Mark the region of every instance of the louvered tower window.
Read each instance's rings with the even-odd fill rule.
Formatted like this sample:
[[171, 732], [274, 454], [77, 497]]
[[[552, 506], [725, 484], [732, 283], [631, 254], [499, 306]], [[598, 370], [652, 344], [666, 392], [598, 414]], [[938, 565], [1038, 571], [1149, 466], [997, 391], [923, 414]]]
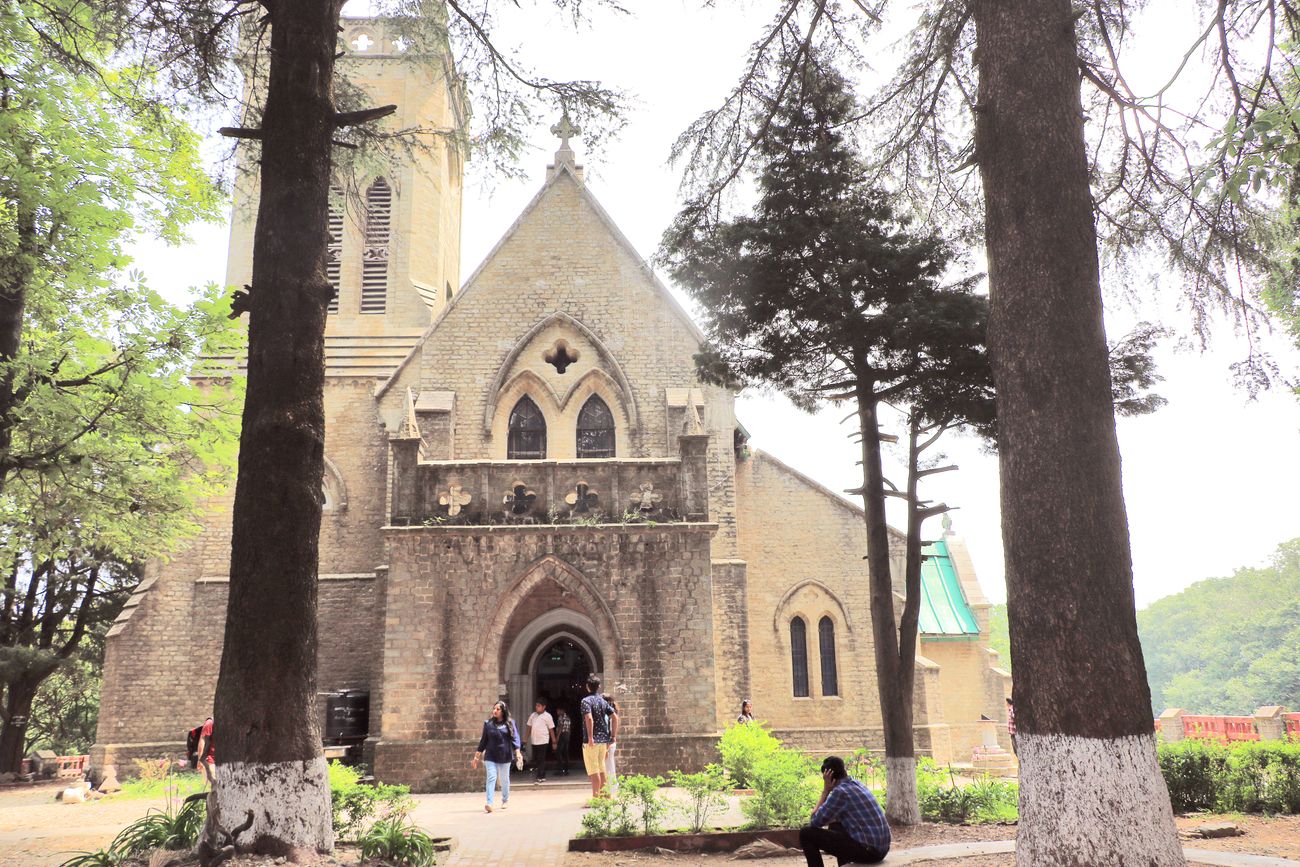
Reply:
[[364, 314], [381, 314], [385, 312], [388, 283], [389, 248], [391, 229], [392, 188], [383, 177], [376, 179], [366, 192], [366, 230], [363, 254], [360, 312]]
[[823, 616], [819, 622], [818, 628], [822, 689], [822, 696], [838, 696], [838, 685], [836, 655], [834, 622], [827, 616]]
[[791, 654], [793, 681], [793, 696], [798, 697], [806, 697], [810, 696], [809, 687], [807, 643], [807, 626], [802, 617], [794, 617], [790, 623]]
[[336, 187], [331, 187], [327, 226], [328, 238], [326, 272], [327, 279], [334, 291], [334, 294], [328, 305], [327, 312], [336, 315], [339, 311], [339, 302], [342, 250], [344, 223], [343, 213], [334, 203], [342, 201], [343, 191]]

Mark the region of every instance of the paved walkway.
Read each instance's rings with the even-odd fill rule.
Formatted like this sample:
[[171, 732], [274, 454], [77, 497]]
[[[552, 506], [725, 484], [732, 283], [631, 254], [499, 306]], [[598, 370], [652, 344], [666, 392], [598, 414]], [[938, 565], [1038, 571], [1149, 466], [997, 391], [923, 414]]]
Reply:
[[483, 811], [483, 792], [416, 796], [417, 806], [412, 815], [413, 820], [434, 835], [456, 837], [457, 845], [450, 858], [439, 863], [456, 867], [493, 867], [509, 865], [526, 865], [540, 867], [557, 867], [563, 863], [568, 841], [579, 830], [583, 807], [590, 798], [589, 785], [578, 786], [522, 783], [513, 785], [508, 809], [488, 814]]

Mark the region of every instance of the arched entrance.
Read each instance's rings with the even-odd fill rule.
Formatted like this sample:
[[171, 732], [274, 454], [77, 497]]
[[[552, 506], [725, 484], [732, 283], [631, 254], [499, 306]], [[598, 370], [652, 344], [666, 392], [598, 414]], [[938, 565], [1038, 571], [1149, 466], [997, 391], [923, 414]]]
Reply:
[[546, 701], [547, 708], [558, 723], [560, 709], [565, 709], [571, 721], [571, 733], [567, 747], [570, 761], [581, 761], [581, 717], [578, 706], [586, 693], [586, 681], [589, 674], [598, 670], [590, 649], [578, 637], [562, 633], [549, 638], [539, 646], [530, 669], [533, 679], [535, 699]]
[[513, 638], [504, 659], [503, 671], [510, 708], [522, 725], [534, 708], [535, 701], [540, 697], [546, 701], [548, 710], [556, 717], [561, 706], [570, 714], [572, 729], [569, 748], [571, 759], [580, 761], [581, 719], [577, 709], [584, 694], [587, 676], [592, 673], [601, 674], [604, 666], [604, 650], [595, 638], [598, 633], [594, 623], [584, 614], [569, 608], [557, 608], [545, 612], [522, 627]]

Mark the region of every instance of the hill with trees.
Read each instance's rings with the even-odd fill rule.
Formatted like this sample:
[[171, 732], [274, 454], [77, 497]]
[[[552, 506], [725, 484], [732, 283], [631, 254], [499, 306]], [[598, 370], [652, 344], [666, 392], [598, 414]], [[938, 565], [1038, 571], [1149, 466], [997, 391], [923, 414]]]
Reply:
[[[1267, 567], [1238, 569], [1231, 577], [1202, 580], [1137, 612], [1154, 714], [1170, 707], [1181, 707], [1195, 714], [1248, 714], [1261, 705], [1278, 704], [1300, 711], [1300, 537], [1280, 545]], [[1002, 666], [1011, 670], [1006, 604], [993, 605], [990, 612], [990, 646], [999, 652]]]
[[[1280, 545], [1267, 567], [1238, 569], [1231, 577], [1203, 580], [1138, 612], [1138, 626], [1144, 652], [1154, 714], [1175, 706], [1200, 714], [1248, 714], [1261, 705], [1281, 704], [1300, 711], [1300, 537]], [[1003, 666], [1011, 669], [1005, 604], [993, 606], [990, 613], [990, 646], [1000, 653]]]
[[1201, 581], [1138, 612], [1138, 621], [1152, 694], [1153, 710], [1157, 713], [1167, 707], [1181, 707], [1198, 714], [1246, 714], [1261, 705], [1281, 704], [1300, 710], [1300, 537], [1280, 545], [1268, 567], [1239, 569], [1230, 577]]

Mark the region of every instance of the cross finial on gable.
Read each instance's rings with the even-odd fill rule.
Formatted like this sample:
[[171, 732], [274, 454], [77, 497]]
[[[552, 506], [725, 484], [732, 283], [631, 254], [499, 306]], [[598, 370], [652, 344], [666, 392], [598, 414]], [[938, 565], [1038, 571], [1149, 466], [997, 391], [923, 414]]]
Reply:
[[567, 106], [563, 106], [561, 119], [551, 127], [552, 134], [560, 138], [560, 147], [556, 152], [553, 165], [549, 167], [551, 176], [563, 165], [568, 167], [575, 175], [581, 180], [581, 168], [576, 163], [576, 159], [570, 140], [581, 132], [581, 128], [572, 123], [567, 112]]
[[562, 109], [562, 116], [560, 121], [551, 127], [551, 133], [561, 139], [561, 151], [571, 151], [570, 143], [570, 139], [581, 132], [581, 128], [573, 125], [568, 115], [567, 106]]

